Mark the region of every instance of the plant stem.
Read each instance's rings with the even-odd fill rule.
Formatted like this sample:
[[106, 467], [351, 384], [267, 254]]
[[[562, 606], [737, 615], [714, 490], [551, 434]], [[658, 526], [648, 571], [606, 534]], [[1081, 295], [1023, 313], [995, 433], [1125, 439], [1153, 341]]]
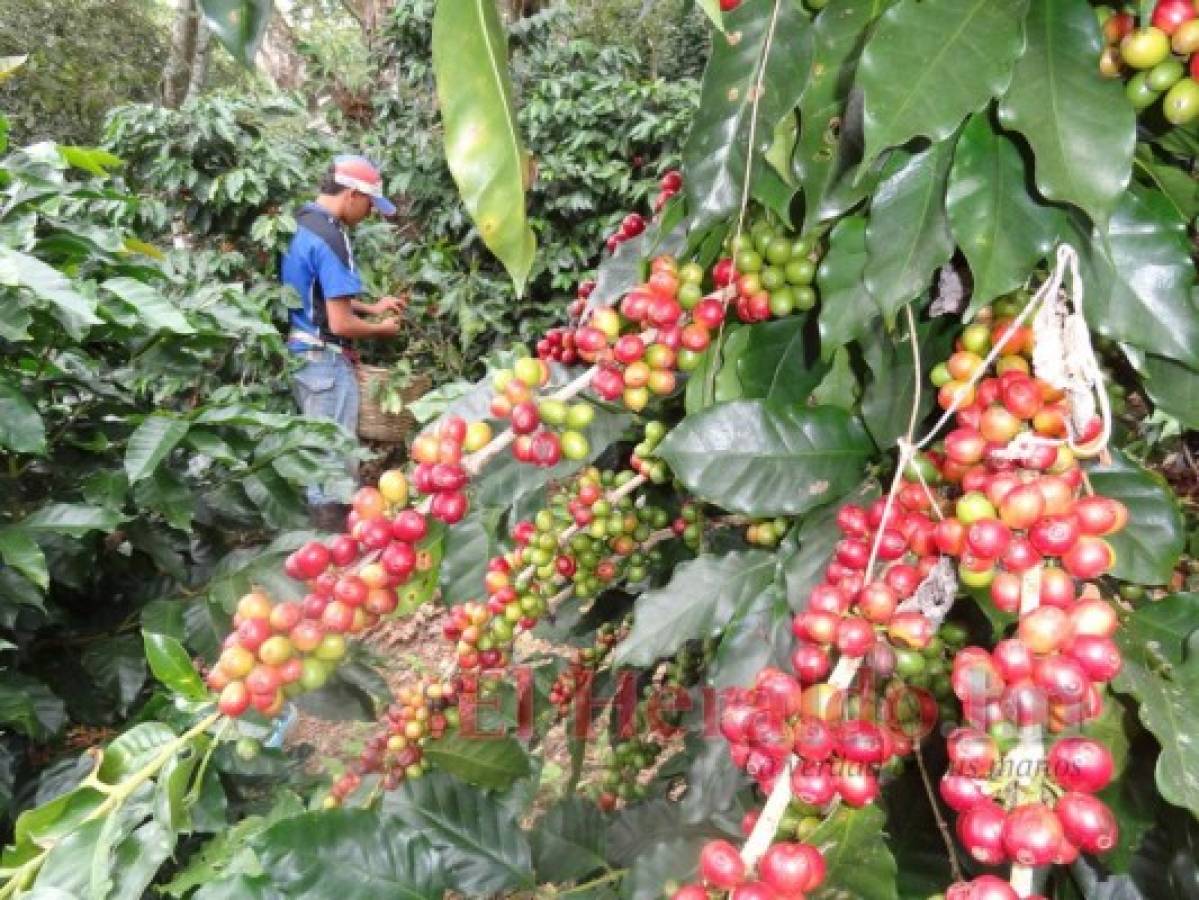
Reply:
[[580, 893], [598, 886], [618, 879], [622, 877], [627, 873], [628, 869], [616, 869], [608, 872], [592, 880], [560, 892], [559, 891], [558, 896], [566, 896], [571, 894]]
[[[90, 813], [79, 822], [79, 826], [106, 816], [124, 804], [142, 784], [153, 777], [185, 746], [222, 718], [221, 712], [214, 712], [162, 748], [148, 763], [124, 780], [108, 789], [104, 800]], [[0, 900], [15, 897], [17, 893], [30, 885], [53, 848], [53, 843], [18, 868], [7, 883], [0, 890]], [[94, 771], [85, 784], [96, 784]]]
[[938, 805], [929, 774], [924, 761], [920, 744], [918, 740], [913, 742], [913, 749], [917, 764], [928, 799], [936, 822], [946, 847], [947, 855], [954, 881], [959, 882], [965, 880], [957, 857], [953, 837]]

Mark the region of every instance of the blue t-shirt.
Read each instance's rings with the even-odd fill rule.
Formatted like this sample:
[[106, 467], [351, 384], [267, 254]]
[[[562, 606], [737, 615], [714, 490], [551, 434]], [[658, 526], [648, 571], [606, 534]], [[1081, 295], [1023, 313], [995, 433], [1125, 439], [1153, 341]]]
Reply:
[[[362, 281], [355, 269], [349, 239], [337, 219], [317, 204], [309, 202], [297, 214], [297, 231], [281, 261], [280, 271], [282, 282], [296, 290], [302, 301], [302, 307], [290, 312], [289, 321], [291, 328], [328, 343], [346, 345], [348, 341], [335, 335], [329, 330], [325, 299], [351, 298], [362, 294]], [[291, 350], [307, 350], [305, 343], [292, 341], [288, 345]]]

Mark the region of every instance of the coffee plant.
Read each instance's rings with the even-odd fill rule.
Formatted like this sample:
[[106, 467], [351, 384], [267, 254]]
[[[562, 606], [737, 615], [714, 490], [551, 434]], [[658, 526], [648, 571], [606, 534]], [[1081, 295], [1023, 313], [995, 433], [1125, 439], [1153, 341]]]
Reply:
[[[280, 897], [498, 895], [712, 899], [1194, 897], [1199, 890], [1199, 724], [1190, 692], [1199, 687], [1199, 599], [1180, 588], [1190, 567], [1181, 503], [1153, 467], [1162, 432], [1178, 435], [1183, 457], [1199, 391], [1199, 322], [1191, 235], [1198, 206], [1188, 152], [1196, 133], [1175, 108], [1169, 130], [1142, 121], [1114, 70], [1110, 22], [1129, 14], [1126, 35], [1183, 34], [1186, 4], [1146, 3], [1124, 12], [1075, 0], [747, 0], [705, 4], [712, 46], [680, 168], [663, 165], [658, 195], [597, 232], [606, 256], [527, 354], [508, 355], [475, 384], [444, 393], [404, 464], [357, 489], [342, 533], [300, 536], [227, 581], [228, 630], [208, 645], [142, 617], [146, 663], [160, 685], [133, 725], [22, 803], [0, 865], [0, 896]], [[447, 164], [479, 236], [521, 286], [531, 282], [540, 235], [525, 211], [532, 178], [505, 64], [506, 34], [491, 3], [438, 0], [431, 29]], [[278, 750], [278, 723], [292, 708], [342, 704], [369, 671], [350, 656], [373, 628], [433, 610], [441, 650], [371, 708], [371, 730], [320, 775], [297, 771], [298, 749]], [[12, 224], [21, 248], [0, 271], [19, 308], [64, 320], [62, 282], [39, 281], [29, 248], [55, 254], [56, 202], [40, 222]], [[2, 531], [5, 563], [24, 578], [46, 538], [24, 518]], [[28, 430], [1, 433], [17, 467], [43, 453]], [[102, 296], [104, 268], [72, 268], [82, 298]], [[6, 421], [34, 423], [23, 389], [11, 389]], [[1138, 44], [1120, 45], [1124, 64], [1160, 65]], [[35, 354], [10, 377], [45, 385]], [[93, 185], [80, 208], [107, 198]]]

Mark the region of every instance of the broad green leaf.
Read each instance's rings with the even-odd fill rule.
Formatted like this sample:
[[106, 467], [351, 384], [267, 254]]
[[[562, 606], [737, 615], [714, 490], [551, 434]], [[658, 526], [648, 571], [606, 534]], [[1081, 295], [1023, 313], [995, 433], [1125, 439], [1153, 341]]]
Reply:
[[44, 423], [38, 411], [18, 385], [4, 378], [0, 378], [0, 446], [17, 453], [46, 454], [46, 437]]
[[819, 405], [838, 408], [852, 413], [860, 395], [860, 387], [850, 359], [848, 348], [839, 346], [834, 353], [829, 370], [818, 386], [812, 391], [811, 402]]
[[887, 817], [877, 805], [872, 804], [860, 809], [841, 808], [836, 811], [804, 840], [820, 849], [825, 858], [827, 873], [822, 885], [805, 895], [813, 900], [838, 900], [849, 897], [859, 900], [897, 900], [896, 879], [897, 869], [895, 861], [887, 845], [883, 829]]
[[76, 340], [81, 340], [89, 326], [100, 324], [101, 320], [96, 314], [96, 301], [79, 293], [65, 275], [32, 256], [17, 251], [0, 244], [0, 284], [28, 289], [35, 296], [49, 304], [51, 313], [63, 326], [70, 337]]
[[665, 586], [643, 593], [635, 603], [633, 626], [627, 638], [618, 644], [613, 658], [616, 665], [648, 666], [658, 659], [672, 654], [688, 640], [714, 636], [773, 582], [776, 565], [775, 554], [752, 550], [732, 553], [721, 556], [705, 555], [678, 565]]
[[409, 781], [383, 799], [383, 811], [398, 818], [403, 824], [422, 833], [439, 852], [447, 881], [452, 888], [468, 896], [480, 896], [509, 889], [531, 889], [534, 882], [529, 844], [515, 817], [515, 812], [507, 808], [492, 795], [460, 782], [446, 774], [436, 773]]
[[57, 149], [61, 157], [67, 164], [86, 171], [98, 177], [107, 177], [109, 169], [118, 167], [123, 164], [122, 160], [113, 154], [100, 148], [62, 145], [58, 145]]
[[1155, 408], [1178, 420], [1184, 428], [1199, 429], [1199, 373], [1175, 361], [1127, 347], [1126, 353], [1142, 380], [1142, 386]]
[[1112, 682], [1115, 689], [1136, 698], [1140, 720], [1162, 746], [1156, 765], [1156, 783], [1163, 797], [1171, 803], [1188, 809], [1199, 817], [1199, 708], [1193, 700], [1199, 689], [1199, 656], [1183, 660], [1182, 643], [1195, 629], [1199, 598], [1192, 594], [1178, 594], [1142, 606], [1122, 624], [1115, 637], [1124, 657], [1124, 667]]
[[1169, 201], [1179, 218], [1189, 220], [1194, 219], [1199, 213], [1199, 179], [1186, 169], [1178, 167], [1168, 162], [1159, 161], [1147, 145], [1139, 144], [1134, 159], [1134, 165]]
[[170, 727], [160, 722], [143, 722], [121, 734], [105, 747], [103, 760], [98, 773], [100, 779], [110, 784], [114, 784], [136, 772], [160, 755], [169, 744], [176, 740], [177, 736]]
[[494, 555], [496, 524], [502, 511], [490, 507], [474, 508], [454, 527], [446, 529], [441, 545], [444, 551], [440, 574], [442, 592], [440, 600], [447, 605], [465, 602], [478, 596], [479, 587], [486, 572], [487, 561]]
[[151, 331], [165, 331], [177, 334], [194, 334], [195, 330], [180, 310], [165, 297], [148, 284], [129, 277], [110, 278], [102, 284], [103, 288], [116, 296], [133, 308], [137, 313], [143, 324]]
[[143, 896], [161, 867], [175, 850], [176, 834], [159, 822], [151, 820], [142, 825], [115, 847], [112, 870], [113, 885], [110, 897], [132, 897]]
[[1117, 564], [1111, 574], [1117, 578], [1142, 584], [1167, 584], [1185, 546], [1186, 534], [1181, 513], [1171, 490], [1162, 477], [1143, 468], [1118, 451], [1113, 451], [1111, 465], [1097, 465], [1088, 469], [1088, 477], [1096, 493], [1122, 501], [1129, 511], [1129, 522], [1123, 530], [1106, 538], [1115, 551]]
[[777, 124], [792, 111], [802, 95], [811, 59], [811, 32], [797, 6], [787, 0], [746, 0], [725, 16], [727, 35], [713, 35], [713, 47], [704, 74], [700, 100], [682, 156], [687, 178], [684, 186], [694, 227], [728, 216], [740, 208], [747, 178], [752, 183], [764, 166], [763, 155], [769, 150]]
[[[917, 388], [912, 349], [904, 319], [896, 332], [876, 330], [861, 339], [863, 357], [872, 374], [862, 393], [861, 416], [877, 447], [887, 450], [896, 444], [897, 439], [905, 435], [911, 420], [911, 412]], [[925, 372], [934, 360], [945, 358], [951, 350], [956, 324], [948, 317], [941, 317], [916, 327]], [[933, 406], [933, 395], [921, 372], [920, 398], [916, 420], [918, 424]]]
[[104, 801], [104, 795], [98, 790], [89, 786], [81, 786], [68, 791], [49, 801], [21, 813], [15, 824], [14, 837], [18, 847], [31, 843], [41, 844], [59, 839], [73, 831]]
[[0, 560], [40, 587], [44, 591], [49, 587], [49, 577], [45, 557], [41, 548], [23, 528], [16, 526], [0, 529]]
[[817, 15], [813, 27], [814, 45], [812, 69], [800, 106], [800, 130], [792, 165], [796, 178], [802, 185], [804, 197], [804, 229], [841, 214], [867, 193], [869, 184], [854, 185], [855, 175], [862, 158], [861, 110], [860, 93], [851, 117], [849, 105], [851, 88], [868, 27], [891, 0], [842, 0], [828, 6]]
[[199, 0], [199, 4], [213, 33], [233, 58], [248, 68], [252, 68], [260, 45], [266, 33], [273, 7], [272, 0]]
[[521, 294], [535, 254], [535, 239], [525, 214], [526, 153], [517, 130], [517, 116], [507, 70], [506, 36], [493, 0], [438, 0], [433, 23], [432, 50], [447, 162], [464, 202], [486, 246], [501, 260]]
[[712, 818], [693, 821], [685, 817], [685, 805], [660, 799], [626, 806], [613, 817], [609, 829], [609, 856], [614, 864], [631, 869], [622, 885], [622, 895], [637, 900], [660, 900], [663, 882], [671, 880], [681, 883], [697, 880], [699, 853], [705, 843], [716, 838], [735, 840], [742, 839], [735, 825], [730, 828], [723, 827]]
[[18, 672], [6, 671], [0, 673], [0, 723], [39, 742], [44, 742], [59, 732], [68, 719], [63, 701], [42, 682]]
[[748, 327], [732, 326], [725, 330], [723, 341], [714, 339], [702, 358], [700, 364], [689, 376], [684, 397], [685, 410], [689, 414], [697, 412], [712, 405], [740, 399], [746, 394], [739, 375], [741, 360], [748, 358], [748, 344], [751, 336]]
[[935, 271], [952, 257], [954, 245], [945, 211], [945, 190], [957, 137], [952, 135], [915, 153], [896, 152], [889, 160], [871, 201], [866, 237], [868, 259], [863, 274], [864, 283], [886, 320], [890, 323], [903, 305], [927, 289]]
[[1106, 222], [1129, 183], [1136, 138], [1136, 115], [1119, 82], [1102, 77], [1096, 62], [1104, 45], [1094, 10], [1085, 0], [1036, 0], [1030, 3], [1025, 25], [1027, 48], [1016, 64], [1010, 87], [998, 108], [1002, 126], [1022, 133], [1034, 152], [1036, 185], [1048, 200], [1076, 204], [1095, 222]]
[[836, 525], [836, 505], [830, 505], [814, 511], [805, 517], [794, 536], [789, 536], [780, 549], [780, 571], [788, 604], [792, 611], [799, 612], [806, 608], [809, 594], [813, 587], [825, 579], [826, 568], [841, 534]]
[[1039, 202], [1027, 191], [1028, 177], [1020, 151], [1010, 138], [994, 129], [986, 112], [971, 117], [958, 140], [945, 201], [951, 230], [970, 267], [973, 283], [969, 313], [975, 312], [995, 298], [1019, 287], [1052, 249], [1065, 222], [1062, 211]]
[[189, 699], [197, 700], [206, 699], [208, 692], [193, 665], [190, 656], [179, 641], [166, 635], [143, 631], [142, 635], [145, 648], [145, 655], [151, 670], [156, 678], [171, 690]]
[[748, 335], [744, 353], [739, 356], [736, 367], [745, 399], [762, 399], [774, 405], [805, 405], [810, 394], [827, 372], [828, 365], [819, 361], [818, 341], [808, 328], [809, 316], [791, 315], [772, 321], [755, 324], [744, 329]]
[[1009, 87], [1013, 64], [1024, 48], [1022, 21], [1029, 0], [903, 0], [883, 13], [862, 54], [856, 84], [864, 90], [865, 162], [870, 163], [883, 149], [900, 145], [919, 135], [938, 142], [949, 136], [966, 116], [979, 110]]
[[1070, 227], [1077, 243], [1086, 292], [1084, 308], [1088, 322], [1100, 334], [1191, 367], [1199, 367], [1199, 311], [1192, 293], [1195, 275], [1185, 223], [1177, 217], [1170, 203], [1160, 194], [1135, 187], [1123, 194], [1104, 231], [1089, 229], [1075, 218]]
[[116, 701], [116, 710], [122, 715], [126, 715], [147, 679], [147, 666], [141, 643], [136, 636], [126, 635], [106, 638], [88, 647], [81, 657], [81, 665], [93, 678], [96, 685]]
[[43, 507], [27, 517], [18, 524], [20, 528], [37, 533], [54, 533], [80, 537], [92, 531], [110, 532], [125, 519], [121, 514], [113, 510], [84, 504], [53, 503]]
[[579, 879], [591, 872], [607, 867], [606, 856], [606, 824], [602, 815], [594, 803], [581, 797], [568, 797], [551, 807], [537, 824], [532, 836], [535, 866], [539, 881], [543, 883], [560, 883]]
[[863, 276], [867, 260], [866, 241], [866, 219], [856, 215], [841, 220], [832, 231], [829, 241], [829, 248], [818, 269], [817, 282], [821, 299], [819, 317], [822, 359], [831, 360], [836, 350], [866, 333], [880, 312], [866, 289]]
[[187, 421], [166, 414], [156, 414], [148, 417], [141, 422], [128, 439], [124, 465], [130, 484], [134, 484], [152, 473], [185, 436], [189, 426]]
[[505, 790], [516, 780], [530, 774], [529, 757], [518, 742], [512, 737], [493, 738], [456, 733], [425, 744], [424, 754], [437, 768], [471, 784], [497, 790]]
[[373, 811], [358, 809], [340, 809], [305, 813], [273, 824], [250, 842], [271, 887], [282, 896], [334, 898], [341, 900], [377, 900], [384, 897], [400, 900], [435, 900], [444, 896], [445, 884], [438, 855], [430, 844], [431, 836], [400, 830]]
[[712, 407], [683, 420], [660, 445], [659, 455], [694, 496], [730, 511], [755, 516], [794, 515], [835, 500], [859, 482], [872, 446], [861, 425], [841, 409], [825, 407], [771, 407], [761, 401], [739, 401]]
[[744, 687], [751, 684], [757, 672], [768, 666], [787, 668], [793, 639], [790, 629], [791, 618], [785, 599], [772, 584], [738, 612], [725, 628], [709, 671], [709, 682], [718, 689], [728, 687]]

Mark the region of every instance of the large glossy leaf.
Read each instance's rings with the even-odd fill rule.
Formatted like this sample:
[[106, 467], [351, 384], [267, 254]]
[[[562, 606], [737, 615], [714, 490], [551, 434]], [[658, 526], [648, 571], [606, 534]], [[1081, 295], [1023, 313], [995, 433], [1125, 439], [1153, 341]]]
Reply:
[[272, 0], [198, 0], [213, 33], [230, 54], [244, 66], [252, 67], [260, 45], [265, 35], [273, 7]]
[[[863, 390], [860, 409], [864, 424], [879, 448], [888, 449], [895, 445], [898, 438], [906, 434], [917, 389], [914, 367], [915, 363], [905, 321], [901, 321], [897, 331], [876, 330], [861, 339], [863, 356], [872, 376]], [[946, 357], [951, 349], [954, 336], [954, 323], [950, 317], [940, 317], [917, 327], [922, 363], [926, 372], [931, 361]], [[916, 422], [920, 422], [932, 407], [933, 395], [922, 378]]]
[[861, 425], [842, 410], [830, 407], [774, 408], [761, 401], [740, 401], [709, 408], [683, 420], [660, 445], [659, 455], [691, 493], [730, 511], [756, 516], [793, 515], [832, 501], [859, 483], [871, 444]]
[[39, 741], [44, 741], [56, 734], [66, 722], [67, 718], [64, 702], [43, 683], [19, 672], [8, 671], [0, 673], [0, 722], [20, 733]]
[[747, 179], [762, 168], [778, 122], [798, 104], [806, 80], [811, 56], [811, 32], [797, 6], [787, 0], [745, 0], [725, 17], [727, 35], [714, 35], [712, 51], [704, 74], [700, 100], [683, 153], [690, 212], [697, 226], [724, 217], [739, 208]]
[[1115, 637], [1124, 657], [1124, 667], [1112, 683], [1117, 690], [1136, 698], [1140, 720], [1162, 746], [1156, 765], [1156, 783], [1163, 797], [1170, 803], [1184, 807], [1199, 817], [1199, 708], [1193, 700], [1199, 687], [1199, 655], [1184, 658], [1183, 644], [1195, 630], [1199, 615], [1199, 596], [1192, 594], [1174, 594], [1160, 601], [1144, 605], [1123, 622]]
[[132, 278], [119, 277], [106, 280], [102, 287], [118, 297], [135, 310], [144, 325], [152, 331], [165, 331], [177, 334], [191, 334], [195, 331], [179, 308], [150, 285]]
[[466, 206], [486, 246], [500, 259], [521, 293], [533, 261], [536, 243], [525, 213], [526, 152], [517, 130], [517, 116], [507, 70], [506, 37], [494, 0], [438, 0], [434, 17], [432, 44], [434, 70], [443, 126], [447, 162]]
[[32, 256], [22, 253], [4, 245], [0, 245], [0, 285], [7, 285], [27, 289], [35, 296], [49, 305], [49, 311], [62, 325], [73, 339], [80, 340], [91, 325], [100, 324], [101, 320], [96, 314], [96, 301], [77, 292], [68, 278], [60, 272]]
[[1104, 230], [1090, 229], [1076, 219], [1071, 223], [1072, 238], [1080, 252], [1082, 272], [1086, 288], [1085, 310], [1088, 323], [1100, 334], [1192, 367], [1199, 367], [1199, 310], [1191, 293], [1196, 274], [1189, 252], [1185, 224], [1162, 195], [1135, 187], [1124, 193]]
[[465, 781], [483, 787], [501, 790], [507, 789], [515, 780], [529, 774], [530, 770], [528, 756], [518, 742], [510, 737], [497, 738], [471, 737], [456, 733], [428, 743], [424, 749], [424, 754], [437, 768]]
[[44, 423], [38, 411], [18, 386], [7, 379], [0, 378], [0, 446], [17, 453], [45, 454], [46, 448], [46, 439]]
[[1023, 50], [1022, 20], [1028, 0], [903, 0], [884, 12], [862, 55], [856, 83], [864, 90], [865, 162], [871, 161], [885, 148], [901, 145], [919, 135], [936, 142], [949, 136], [966, 115], [982, 109], [990, 99], [1006, 90], [1011, 79], [1013, 63]]
[[88, 647], [81, 657], [82, 666], [94, 679], [97, 686], [115, 700], [116, 709], [121, 715], [125, 715], [145, 684], [147, 675], [147, 667], [141, 641], [134, 635], [120, 635], [104, 639]]
[[142, 631], [146, 658], [150, 668], [156, 678], [172, 691], [193, 700], [202, 699], [208, 696], [208, 692], [193, 665], [190, 656], [179, 641], [167, 635]]
[[154, 414], [143, 420], [129, 437], [124, 464], [129, 483], [133, 484], [151, 474], [185, 436], [189, 426], [185, 420], [165, 414]]
[[32, 538], [29, 533], [18, 527], [0, 528], [0, 560], [44, 590], [49, 586], [49, 576], [45, 556], [41, 548]]
[[1053, 201], [1075, 203], [1097, 222], [1106, 221], [1129, 182], [1136, 138], [1135, 114], [1118, 81], [1101, 77], [1096, 62], [1104, 44], [1093, 8], [1084, 0], [1038, 0], [1030, 3], [1025, 25], [1027, 48], [1016, 65], [1011, 85], [999, 108], [1000, 122], [1007, 128], [1021, 132], [1035, 153], [1036, 184], [1043, 195]]
[[725, 629], [710, 668], [709, 682], [716, 688], [749, 686], [757, 672], [768, 666], [787, 668], [793, 638], [790, 629], [791, 618], [785, 598], [775, 586], [771, 585], [736, 614]]
[[821, 850], [826, 860], [827, 874], [821, 886], [806, 895], [814, 900], [838, 900], [849, 897], [859, 900], [896, 900], [896, 863], [886, 844], [883, 828], [886, 818], [882, 810], [873, 804], [860, 809], [840, 808], [805, 839]]
[[842, 212], [864, 195], [866, 187], [844, 189], [853, 182], [862, 151], [860, 128], [847, 127], [847, 106], [858, 60], [866, 39], [867, 28], [891, 0], [840, 0], [828, 5], [815, 19], [813, 30], [814, 45], [812, 71], [800, 105], [800, 131], [792, 162], [794, 174], [802, 185], [805, 204], [805, 229]]
[[871, 201], [866, 237], [867, 260], [863, 275], [864, 283], [888, 323], [900, 308], [928, 288], [935, 270], [951, 258], [954, 247], [945, 208], [945, 191], [956, 138], [952, 135], [914, 153], [898, 152], [890, 159]]
[[115, 783], [135, 772], [157, 757], [177, 736], [169, 726], [160, 722], [143, 722], [118, 736], [104, 748], [104, 757], [98, 774], [101, 780], [111, 783]]
[[811, 393], [825, 375], [828, 367], [818, 359], [818, 342], [810, 332], [808, 317], [795, 315], [750, 326], [745, 329], [748, 333], [745, 349], [737, 361], [737, 373], [746, 399], [762, 399], [774, 405], [786, 404], [805, 405]]
[[54, 533], [79, 537], [92, 531], [108, 532], [115, 528], [123, 519], [120, 514], [110, 509], [82, 504], [54, 503], [43, 507], [30, 515], [19, 523], [20, 527], [35, 533]]
[[865, 287], [863, 276], [867, 260], [866, 241], [866, 219], [856, 215], [845, 218], [837, 224], [830, 235], [829, 248], [818, 269], [817, 280], [821, 299], [819, 317], [822, 359], [831, 360], [836, 350], [864, 334], [879, 315], [879, 310]]
[[443, 546], [445, 555], [440, 568], [441, 602], [450, 605], [464, 602], [477, 597], [487, 564], [495, 548], [494, 536], [497, 520], [503, 511], [490, 507], [472, 509], [466, 518], [453, 527], [445, 530]]
[[1126, 347], [1126, 353], [1142, 379], [1143, 388], [1155, 407], [1178, 420], [1184, 427], [1194, 429], [1199, 428], [1199, 373], [1175, 361]]
[[648, 666], [659, 658], [670, 655], [689, 640], [712, 636], [725, 627], [773, 582], [777, 561], [774, 554], [755, 550], [729, 553], [721, 556], [705, 555], [678, 565], [668, 583], [639, 597], [634, 607], [633, 627], [627, 638], [618, 644], [614, 657], [616, 665]]
[[946, 197], [946, 203], [951, 230], [969, 265], [973, 280], [970, 313], [1023, 284], [1032, 270], [1051, 250], [1065, 222], [1062, 211], [1037, 201], [1028, 191], [1028, 175], [1020, 151], [1010, 138], [994, 129], [986, 112], [971, 117], [958, 140]]
[[1168, 582], [1185, 546], [1186, 536], [1182, 516], [1172, 492], [1162, 477], [1143, 468], [1118, 451], [1113, 451], [1110, 465], [1096, 465], [1088, 470], [1088, 477], [1097, 493], [1120, 500], [1129, 510], [1129, 522], [1123, 530], [1107, 538], [1116, 553], [1116, 565], [1112, 573], [1117, 578], [1143, 584], [1164, 584]]
[[276, 823], [252, 842], [271, 886], [286, 896], [305, 896], [363, 900], [385, 897], [401, 900], [433, 899], [443, 897], [445, 884], [437, 854], [425, 836], [393, 827], [374, 812], [352, 809], [308, 813]]
[[533, 835], [533, 849], [538, 880], [544, 883], [558, 883], [579, 879], [591, 872], [606, 867], [606, 851], [607, 837], [604, 819], [595, 804], [581, 797], [568, 797], [551, 807], [538, 823]]
[[531, 848], [512, 811], [492, 796], [443, 774], [433, 774], [422, 778], [407, 781], [399, 790], [388, 795], [383, 804], [384, 811], [395, 816], [409, 827], [421, 831], [440, 853], [449, 886], [469, 896], [478, 896], [511, 888], [532, 888]]

